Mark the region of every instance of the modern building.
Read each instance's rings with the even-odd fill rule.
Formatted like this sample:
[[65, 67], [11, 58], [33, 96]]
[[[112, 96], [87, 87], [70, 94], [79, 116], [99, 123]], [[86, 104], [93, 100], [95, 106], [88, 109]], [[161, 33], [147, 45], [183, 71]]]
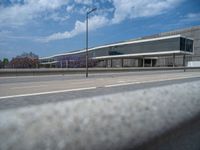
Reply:
[[[95, 47], [88, 49], [89, 55], [89, 67], [143, 67], [166, 66], [181, 66], [185, 65], [189, 61], [200, 61], [200, 26], [174, 31], [144, 37], [122, 42], [100, 46]], [[51, 56], [42, 58], [40, 58], [40, 62], [41, 66], [45, 67], [68, 68], [78, 68], [85, 67], [85, 60], [86, 50], [75, 51]]]

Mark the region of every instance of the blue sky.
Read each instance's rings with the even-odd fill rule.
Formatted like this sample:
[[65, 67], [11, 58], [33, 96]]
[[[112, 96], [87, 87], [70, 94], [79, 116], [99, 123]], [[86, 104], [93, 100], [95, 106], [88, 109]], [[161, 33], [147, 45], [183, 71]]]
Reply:
[[90, 15], [89, 24], [89, 46], [91, 47], [104, 44], [127, 40], [147, 35], [183, 28], [200, 25], [200, 0], [0, 0], [0, 59], [6, 57], [10, 59], [24, 52], [29, 52], [31, 51], [37, 54], [41, 57], [85, 48], [85, 12], [94, 7], [97, 7], [97, 11]]

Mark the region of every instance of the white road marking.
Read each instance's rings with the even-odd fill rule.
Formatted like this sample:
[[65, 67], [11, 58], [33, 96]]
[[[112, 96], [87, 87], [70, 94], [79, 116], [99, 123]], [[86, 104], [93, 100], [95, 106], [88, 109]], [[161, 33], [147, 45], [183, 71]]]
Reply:
[[200, 77], [200, 76], [188, 76], [186, 77], [178, 77], [166, 79], [162, 79], [150, 80], [146, 81], [148, 80], [143, 81], [133, 82], [122, 83], [116, 84], [105, 85], [104, 87], [108, 88], [111, 87], [123, 86], [128, 85], [140, 84], [145, 83], [150, 83], [163, 81], [167, 81], [180, 79], [184, 79], [191, 78]]
[[[110, 84], [102, 86], [102, 87], [106, 88], [113, 87], [129, 85], [145, 83], [150, 83], [154, 82], [167, 81], [171, 80], [184, 79], [191, 78], [200, 77], [200, 75], [192, 75], [188, 76], [182, 76], [176, 77], [165, 79], [159, 79], [147, 80], [139, 81], [133, 80], [129, 82], [127, 81], [124, 83]], [[55, 91], [41, 92], [37, 93], [21, 94], [8, 96], [4, 96], [0, 97], [0, 99], [4, 99], [20, 97], [34, 96], [41, 95], [53, 94], [60, 93], [70, 92], [77, 91], [88, 90], [97, 89], [97, 87], [91, 86], [93, 87], [79, 88], [74, 89], [60, 90]]]
[[35, 86], [29, 86], [15, 87], [10, 88], [12, 89], [21, 89], [34, 88], [44, 87], [48, 87], [48, 85], [39, 85]]
[[105, 87], [114, 87], [127, 85], [136, 84], [136, 82], [130, 82], [128, 83], [123, 83], [115, 84], [105, 85]]
[[88, 87], [84, 88], [80, 88], [74, 89], [60, 90], [55, 91], [43, 92], [37, 93], [23, 94], [16, 95], [6, 96], [0, 97], [0, 99], [4, 99], [13, 98], [21, 97], [34, 96], [40, 95], [55, 94], [59, 93], [72, 92], [77, 91], [90, 90], [98, 88], [96, 87]]
[[119, 80], [121, 81], [116, 81], [119, 83], [123, 83], [127, 81]]

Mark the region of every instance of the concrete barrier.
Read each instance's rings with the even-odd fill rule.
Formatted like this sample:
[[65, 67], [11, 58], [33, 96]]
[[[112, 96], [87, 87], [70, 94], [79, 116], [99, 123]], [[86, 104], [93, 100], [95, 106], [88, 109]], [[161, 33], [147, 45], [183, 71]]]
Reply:
[[0, 112], [0, 149], [3, 150], [36, 150], [80, 150], [117, 150], [132, 149], [173, 150], [199, 150], [200, 146], [200, 87], [200, 81], [193, 82], [154, 88], [110, 95], [64, 102], [46, 104], [38, 106], [27, 107], [18, 109], [5, 110]]
[[[40, 69], [0, 69], [0, 76], [14, 76], [31, 75], [47, 75], [64, 74], [81, 74], [85, 73], [85, 68], [47, 68], [42, 68]], [[147, 71], [161, 71], [178, 70], [184, 70], [184, 67], [174, 67], [176, 68], [170, 67], [150, 67], [140, 68], [136, 67], [138, 68], [89, 68], [89, 73], [101, 73], [118, 72], [130, 72]], [[200, 70], [200, 67], [186, 67], [186, 70]]]

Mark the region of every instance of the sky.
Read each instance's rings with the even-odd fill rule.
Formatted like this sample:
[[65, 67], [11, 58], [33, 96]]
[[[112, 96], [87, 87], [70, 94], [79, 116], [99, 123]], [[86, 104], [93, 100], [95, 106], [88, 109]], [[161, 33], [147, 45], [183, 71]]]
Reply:
[[158, 33], [200, 25], [200, 0], [0, 0], [0, 59], [7, 58], [12, 59], [12, 58], [25, 52], [33, 52], [41, 57], [54, 55], [70, 51], [85, 49], [85, 20], [86, 12], [93, 8], [97, 8], [97, 10], [89, 15], [89, 47], [118, 42]]

